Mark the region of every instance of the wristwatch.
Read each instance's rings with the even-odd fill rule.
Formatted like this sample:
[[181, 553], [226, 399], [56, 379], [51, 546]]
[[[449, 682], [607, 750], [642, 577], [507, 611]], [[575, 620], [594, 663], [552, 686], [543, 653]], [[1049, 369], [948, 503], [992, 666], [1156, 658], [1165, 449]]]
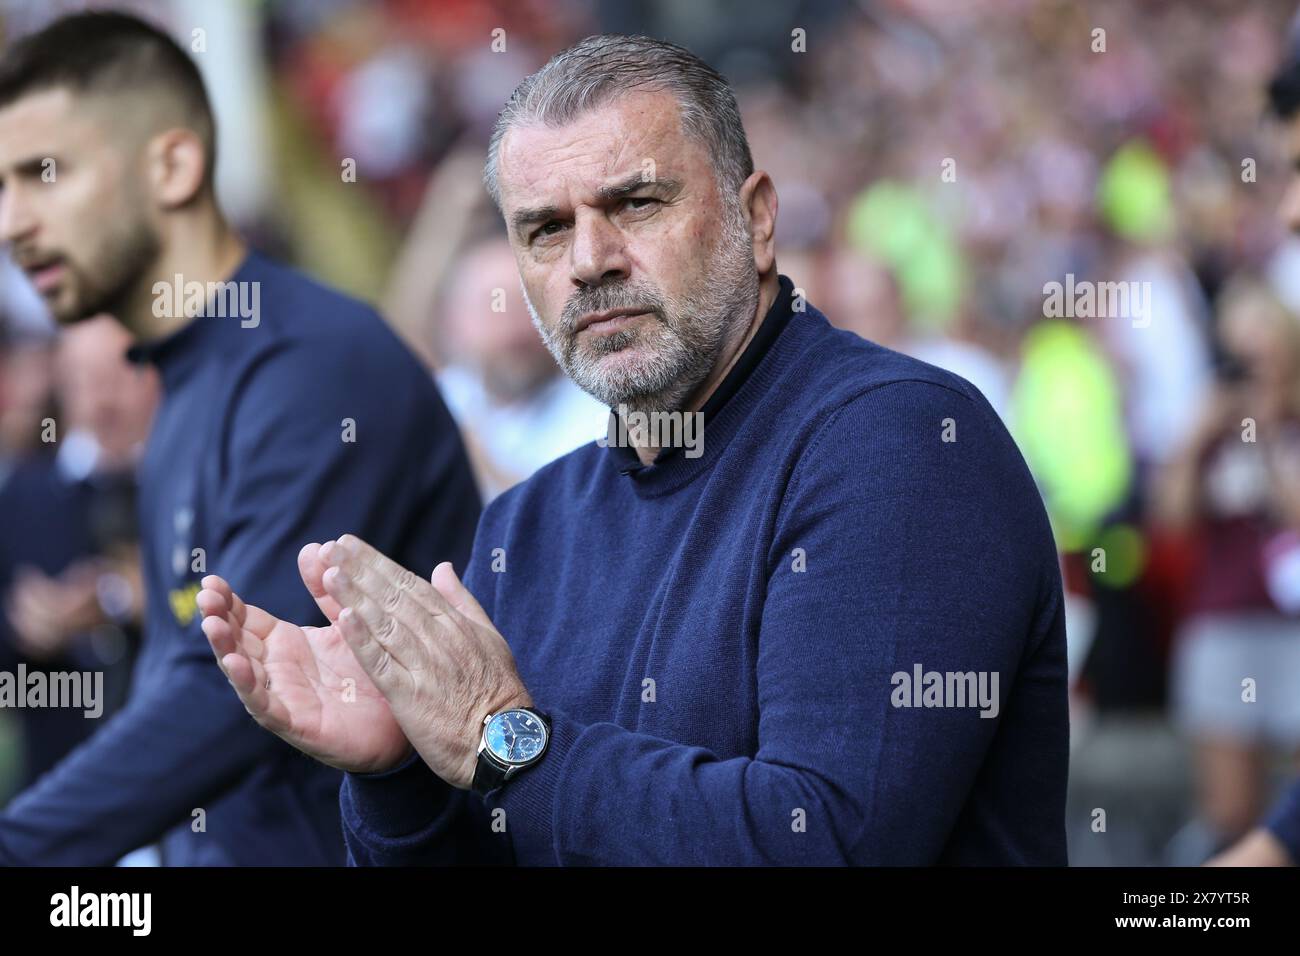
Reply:
[[526, 708], [512, 708], [486, 717], [479, 747], [477, 763], [471, 787], [474, 792], [484, 795], [500, 786], [521, 771], [536, 765], [546, 752], [550, 734], [550, 717], [544, 713]]

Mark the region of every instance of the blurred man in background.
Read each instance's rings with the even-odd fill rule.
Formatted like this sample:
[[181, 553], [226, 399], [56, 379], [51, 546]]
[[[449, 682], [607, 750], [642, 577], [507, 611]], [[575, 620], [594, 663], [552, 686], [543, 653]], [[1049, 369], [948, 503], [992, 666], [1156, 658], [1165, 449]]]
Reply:
[[[1292, 622], [1284, 644], [1275, 638], [1277, 659], [1264, 674], [1287, 682], [1277, 688], [1282, 698], [1268, 702], [1271, 709], [1295, 713], [1300, 706], [1295, 685], [1300, 679], [1300, 630], [1294, 617], [1300, 613], [1300, 319], [1288, 313], [1283, 320], [1267, 311], [1241, 317], [1232, 328], [1239, 361], [1235, 401], [1225, 396], [1220, 401], [1232, 427], [1241, 425], [1240, 415], [1261, 416], [1273, 451], [1264, 461], [1265, 483], [1272, 491], [1278, 533], [1262, 558], [1271, 566], [1265, 570], [1272, 600], [1285, 608]], [[1212, 865], [1231, 866], [1300, 865], [1300, 782], [1297, 778], [1268, 814], [1266, 820], [1226, 851], [1210, 861]], [[1292, 22], [1288, 55], [1269, 86], [1269, 101], [1274, 116], [1279, 120], [1286, 153], [1293, 171], [1280, 211], [1283, 222], [1294, 233], [1300, 233], [1300, 19]], [[1262, 774], [1256, 766], [1224, 768], [1233, 774], [1219, 786], [1237, 788], [1254, 784]], [[1292, 757], [1300, 762], [1300, 749], [1293, 735], [1288, 741]], [[1292, 444], [1280, 447], [1278, 439], [1290, 434]]]
[[[108, 719], [123, 700], [143, 608], [136, 503], [136, 469], [157, 400], [157, 377], [152, 369], [130, 365], [125, 359], [131, 336], [112, 318], [102, 315], [67, 330], [59, 341], [55, 365], [55, 391], [59, 413], [47, 435], [56, 451], [54, 457], [28, 455], [0, 486], [0, 514], [4, 515], [5, 533], [0, 539], [0, 665], [8, 669], [21, 660], [28, 671], [104, 671], [105, 685], [97, 719]], [[19, 785], [27, 787], [100, 726], [75, 708], [25, 708], [17, 711], [22, 729], [25, 760]]]
[[0, 475], [16, 462], [30, 455], [47, 452], [40, 441], [41, 423], [52, 411], [53, 367], [54, 348], [52, 338], [47, 335], [6, 330], [6, 337], [0, 341]]
[[955, 373], [975, 385], [1001, 418], [1007, 417], [1009, 384], [1007, 371], [988, 351], [975, 344], [944, 336], [917, 335], [909, 326], [897, 281], [885, 265], [846, 243], [839, 243], [828, 248], [818, 262], [818, 294], [829, 315], [834, 316], [836, 324], [865, 338]]
[[438, 381], [450, 409], [461, 428], [485, 498], [489, 500], [530, 475], [545, 464], [607, 432], [609, 410], [586, 394], [561, 372], [539, 338], [519, 288], [517, 267], [510, 245], [503, 237], [484, 240], [465, 251], [451, 275], [439, 333], [447, 363], [438, 374]]
[[[169, 36], [137, 18], [113, 13], [84, 13], [62, 19], [13, 45], [0, 62], [0, 233], [60, 324], [74, 324], [102, 310], [115, 316], [137, 339], [132, 358], [157, 367], [164, 390], [141, 470], [141, 534], [146, 594], [145, 639], [128, 706], [0, 814], [0, 863], [105, 864], [158, 839], [168, 864], [331, 864], [343, 861], [336, 771], [300, 757], [254, 724], [231, 694], [200, 633], [195, 596], [207, 565], [219, 566], [262, 605], [298, 619], [316, 611], [293, 569], [303, 542], [362, 527], [417, 567], [466, 557], [478, 515], [478, 496], [454, 426], [428, 377], [374, 311], [250, 251], [227, 224], [214, 195], [215, 128], [207, 93], [194, 63]], [[354, 690], [323, 671], [312, 676], [346, 700]]]

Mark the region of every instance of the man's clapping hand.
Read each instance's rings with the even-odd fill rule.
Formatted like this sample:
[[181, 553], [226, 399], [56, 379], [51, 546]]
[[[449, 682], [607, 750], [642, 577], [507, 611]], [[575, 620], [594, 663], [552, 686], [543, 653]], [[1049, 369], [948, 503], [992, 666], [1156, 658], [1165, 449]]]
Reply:
[[302, 627], [279, 619], [261, 609], [244, 603], [223, 578], [212, 574], [204, 578], [197, 602], [203, 617], [202, 627], [222, 669], [250, 714], [263, 726], [305, 753], [326, 764], [351, 772], [378, 772], [398, 765], [412, 749], [385, 699], [355, 657], [338, 627], [340, 605], [326, 593], [321, 580], [327, 566], [320, 557], [321, 545], [309, 544], [299, 554], [299, 569], [306, 586], [331, 624], [326, 627]]
[[298, 627], [244, 603], [219, 576], [206, 576], [198, 600], [205, 632], [223, 670], [251, 715], [263, 726], [319, 761], [353, 772], [375, 772], [397, 766], [414, 748], [438, 777], [463, 790], [471, 785], [484, 716], [532, 703], [505, 640], [447, 562], [436, 566], [429, 582], [401, 567], [352, 534], [334, 541], [305, 547], [298, 558], [303, 580], [331, 624], [325, 628]]
[[447, 561], [436, 566], [429, 582], [401, 567], [352, 534], [322, 547], [320, 557], [328, 567], [322, 577], [325, 590], [342, 608], [337, 625], [371, 680], [387, 700], [399, 725], [429, 767], [447, 783], [466, 790], [471, 786], [484, 717], [512, 707], [531, 706], [532, 700], [517, 672], [510, 647]]

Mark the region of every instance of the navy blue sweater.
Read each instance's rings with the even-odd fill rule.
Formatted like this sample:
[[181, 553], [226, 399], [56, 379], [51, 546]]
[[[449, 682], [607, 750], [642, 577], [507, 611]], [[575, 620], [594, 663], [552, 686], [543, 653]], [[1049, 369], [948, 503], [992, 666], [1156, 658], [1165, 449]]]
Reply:
[[1293, 782], [1269, 813], [1264, 825], [1285, 848], [1293, 864], [1300, 865], [1300, 780]]
[[[1068, 733], [1066, 651], [1059, 566], [1046, 514], [1023, 458], [990, 406], [970, 383], [835, 328], [814, 308], [792, 312], [791, 283], [781, 276], [781, 293], [743, 357], [705, 408], [703, 456], [668, 449], [647, 467], [629, 449], [588, 445], [551, 464], [489, 505], [479, 529], [465, 581], [509, 643], [537, 707], [553, 718], [552, 743], [542, 762], [484, 798], [448, 787], [417, 759], [383, 775], [347, 775], [341, 795], [350, 860], [358, 864], [513, 862], [520, 864], [1064, 864]], [[927, 707], [894, 675], [928, 671], [998, 673], [997, 716], [969, 706]]]
[[303, 544], [353, 531], [423, 573], [443, 559], [464, 560], [472, 542], [480, 505], [460, 439], [431, 379], [373, 310], [251, 253], [232, 280], [260, 284], [260, 315], [252, 328], [237, 317], [207, 317], [134, 352], [159, 366], [165, 388], [143, 465], [140, 507], [147, 602], [144, 643], [128, 705], [49, 775], [19, 797], [0, 816], [0, 863], [105, 864], [164, 835], [164, 861], [173, 864], [342, 864], [344, 853], [338, 806], [339, 774], [292, 749], [254, 723], [220, 671], [200, 627], [194, 599], [204, 570], [222, 574], [247, 601], [296, 623], [325, 623], [298, 575], [296, 556]]

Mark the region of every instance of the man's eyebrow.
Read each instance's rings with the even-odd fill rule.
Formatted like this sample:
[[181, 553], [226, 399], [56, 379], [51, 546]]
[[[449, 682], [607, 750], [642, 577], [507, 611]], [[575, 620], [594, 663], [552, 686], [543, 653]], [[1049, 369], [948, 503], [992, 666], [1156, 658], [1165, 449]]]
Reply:
[[529, 209], [523, 209], [516, 212], [511, 216], [511, 224], [516, 232], [522, 232], [526, 226], [539, 222], [543, 222], [555, 217], [559, 211], [557, 206], [546, 206]]
[[649, 188], [669, 193], [678, 191], [681, 187], [680, 181], [670, 178], [644, 179], [642, 172], [637, 172], [618, 183], [602, 187], [597, 191], [597, 195], [601, 200], [608, 201], [620, 198], [643, 188]]
[[[642, 173], [637, 172], [617, 183], [598, 188], [596, 195], [598, 199], [606, 202], [621, 198], [640, 189], [652, 189], [661, 193], [675, 193], [683, 187], [681, 181], [672, 178], [644, 179]], [[511, 217], [512, 228], [517, 232], [522, 232], [525, 227], [537, 223], [547, 221], [559, 215], [559, 208], [555, 206], [544, 206], [516, 211]]]
[[29, 175], [38, 174], [44, 171], [48, 162], [57, 162], [57, 158], [47, 153], [24, 157], [10, 164], [11, 170], [17, 173]]

